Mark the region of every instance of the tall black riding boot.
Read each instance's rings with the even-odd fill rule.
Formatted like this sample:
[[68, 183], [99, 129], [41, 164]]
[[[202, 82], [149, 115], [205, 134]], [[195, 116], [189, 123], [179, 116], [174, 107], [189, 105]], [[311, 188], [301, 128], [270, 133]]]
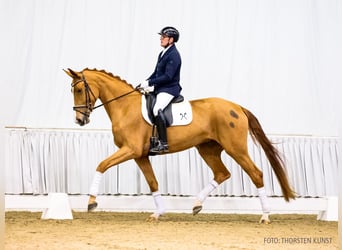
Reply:
[[150, 152], [153, 153], [165, 153], [169, 151], [168, 148], [167, 138], [166, 123], [164, 116], [161, 110], [159, 110], [158, 114], [155, 120], [155, 125], [156, 123], [157, 128], [159, 143], [154, 147], [150, 149]]

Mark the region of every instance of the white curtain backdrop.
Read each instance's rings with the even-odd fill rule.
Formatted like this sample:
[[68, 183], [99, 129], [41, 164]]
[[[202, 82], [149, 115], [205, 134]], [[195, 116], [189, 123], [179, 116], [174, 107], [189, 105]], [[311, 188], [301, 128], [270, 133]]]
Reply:
[[[87, 131], [57, 130], [31, 129], [27, 130], [17, 129], [10, 129], [5, 143], [11, 146], [6, 149], [7, 158], [11, 160], [7, 163], [6, 180], [11, 180], [6, 183], [6, 194], [45, 194], [51, 192], [64, 192], [72, 194], [88, 194], [89, 188], [96, 166], [106, 157], [113, 153], [116, 149], [113, 145], [111, 131]], [[286, 167], [289, 179], [298, 196], [303, 197], [317, 197], [337, 195], [338, 156], [337, 138], [320, 137], [312, 138], [300, 136], [285, 137], [279, 136], [270, 136], [281, 154], [286, 157]], [[175, 154], [151, 157], [151, 161], [163, 194], [174, 195], [196, 195], [213, 177], [212, 173], [201, 158], [195, 148]], [[142, 174], [134, 161], [129, 161], [110, 168], [106, 173], [100, 189], [100, 194], [149, 194], [150, 191]], [[256, 188], [244, 171], [227, 155], [223, 152], [222, 159], [226, 166], [232, 174], [231, 179], [220, 185], [213, 195], [238, 196], [257, 196]], [[269, 196], [282, 196], [281, 190], [277, 180], [261, 148], [249, 141], [249, 151], [257, 166], [263, 171], [265, 187]]]
[[[1, 95], [5, 101], [4, 111], [5, 125], [36, 127], [68, 128], [73, 127], [72, 97], [70, 91], [70, 79], [61, 69], [70, 67], [75, 70], [81, 70], [86, 67], [104, 69], [117, 75], [136, 85], [146, 78], [153, 70], [160, 49], [158, 31], [168, 24], [178, 28], [181, 34], [178, 45], [183, 61], [181, 80], [184, 95], [189, 99], [218, 96], [232, 100], [248, 108], [257, 115], [268, 133], [277, 134], [309, 134], [329, 136], [337, 136], [337, 120], [342, 102], [338, 96], [342, 89], [341, 85], [342, 79], [341, 1], [331, 0], [206, 0], [176, 0], [171, 2], [162, 0], [25, 0], [1, 0], [0, 4], [2, 37], [1, 42]], [[92, 121], [88, 128], [110, 128], [109, 121], [103, 110], [96, 110], [91, 117]]]
[[[6, 171], [6, 193], [45, 193], [50, 190], [74, 193], [84, 193], [99, 161], [115, 150], [110, 133], [98, 129], [109, 129], [111, 125], [103, 109], [94, 111], [87, 129], [97, 129], [92, 132], [88, 130], [59, 130], [63, 128], [75, 129], [72, 96], [70, 90], [70, 79], [61, 69], [69, 68], [80, 71], [85, 68], [103, 69], [121, 77], [134, 85], [145, 79], [153, 70], [160, 50], [158, 33], [162, 27], [172, 25], [179, 29], [181, 35], [177, 45], [183, 60], [181, 78], [184, 96], [189, 99], [217, 96], [234, 101], [249, 109], [258, 117], [266, 132], [283, 138], [283, 150], [290, 162], [289, 173], [301, 195], [324, 195], [336, 192], [337, 150], [338, 123], [341, 119], [342, 66], [342, 2], [335, 0], [143, 0], [0, 0], [0, 28], [2, 35], [0, 40], [1, 132], [6, 135], [6, 142], [1, 144], [1, 150], [6, 152], [4, 164]], [[186, 194], [192, 194], [201, 184], [186, 183], [191, 168], [206, 169], [194, 149], [171, 156], [154, 158], [157, 173], [164, 193], [179, 194], [181, 189]], [[133, 162], [127, 162], [115, 170], [109, 171], [103, 184], [103, 193], [146, 193], [146, 183]], [[247, 184], [249, 181], [227, 157], [226, 162], [240, 178], [236, 184], [234, 180], [217, 190], [223, 194], [252, 195], [255, 191]], [[264, 171], [272, 194], [278, 195], [279, 191], [266, 167]], [[3, 131], [6, 126], [35, 128], [26, 132]], [[210, 178], [207, 173], [198, 172], [195, 178], [207, 183]], [[134, 172], [137, 182], [128, 180], [124, 176]], [[181, 186], [175, 186], [172, 179], [177, 177], [183, 180]], [[185, 172], [180, 168], [189, 163]], [[37, 133], [36, 128], [45, 128]], [[268, 164], [260, 162], [263, 168]]]

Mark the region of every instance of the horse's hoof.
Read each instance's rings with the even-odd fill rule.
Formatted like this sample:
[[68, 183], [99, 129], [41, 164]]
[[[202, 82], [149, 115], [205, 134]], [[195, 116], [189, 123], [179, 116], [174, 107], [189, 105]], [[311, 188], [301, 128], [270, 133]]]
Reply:
[[199, 206], [194, 206], [193, 209], [193, 215], [195, 215], [199, 213], [202, 209], [202, 205], [197, 205]]
[[95, 202], [91, 204], [88, 204], [88, 212], [90, 212], [96, 209], [98, 204], [96, 203], [98, 202]]
[[263, 220], [262, 218], [259, 222], [260, 224], [264, 224], [267, 225], [271, 223], [270, 220]]
[[153, 213], [155, 214], [151, 214], [146, 220], [148, 222], [158, 222], [159, 220], [159, 216], [161, 215], [157, 214]]
[[264, 216], [263, 214], [259, 222], [261, 224], [266, 224], [266, 225], [271, 223], [271, 222], [269, 218], [268, 214], [264, 214]]

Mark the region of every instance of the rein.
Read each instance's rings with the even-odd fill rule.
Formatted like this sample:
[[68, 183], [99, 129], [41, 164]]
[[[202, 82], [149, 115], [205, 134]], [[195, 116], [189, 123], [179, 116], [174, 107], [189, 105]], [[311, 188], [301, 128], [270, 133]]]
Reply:
[[[132, 93], [138, 90], [139, 85], [131, 91], [128, 92], [117, 97], [115, 97], [111, 99], [96, 106], [92, 107], [91, 106], [90, 93], [95, 99], [95, 96], [92, 91], [82, 71], [82, 79], [79, 80], [74, 83], [71, 84], [72, 87], [75, 87], [78, 83], [83, 82], [85, 87], [85, 94], [86, 104], [84, 105], [78, 105], [73, 107], [73, 110], [82, 114], [88, 117], [92, 111], [96, 109], [109, 103], [119, 99]], [[90, 113], [87, 112], [80, 111], [81, 108], [87, 108], [89, 112]]]
[[94, 107], [93, 108], [92, 110], [96, 109], [102, 106], [104, 106], [104, 105], [116, 100], [128, 95], [136, 91], [137, 90], [136, 88], [134, 89], [133, 90], [126, 93], [117, 97], [115, 97], [105, 102]]

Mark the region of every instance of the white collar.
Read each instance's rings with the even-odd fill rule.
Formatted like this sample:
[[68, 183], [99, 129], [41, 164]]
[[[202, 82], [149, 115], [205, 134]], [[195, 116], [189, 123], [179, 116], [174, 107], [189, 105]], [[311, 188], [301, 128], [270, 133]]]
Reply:
[[161, 56], [162, 57], [165, 53], [173, 44], [171, 44], [163, 50]]

